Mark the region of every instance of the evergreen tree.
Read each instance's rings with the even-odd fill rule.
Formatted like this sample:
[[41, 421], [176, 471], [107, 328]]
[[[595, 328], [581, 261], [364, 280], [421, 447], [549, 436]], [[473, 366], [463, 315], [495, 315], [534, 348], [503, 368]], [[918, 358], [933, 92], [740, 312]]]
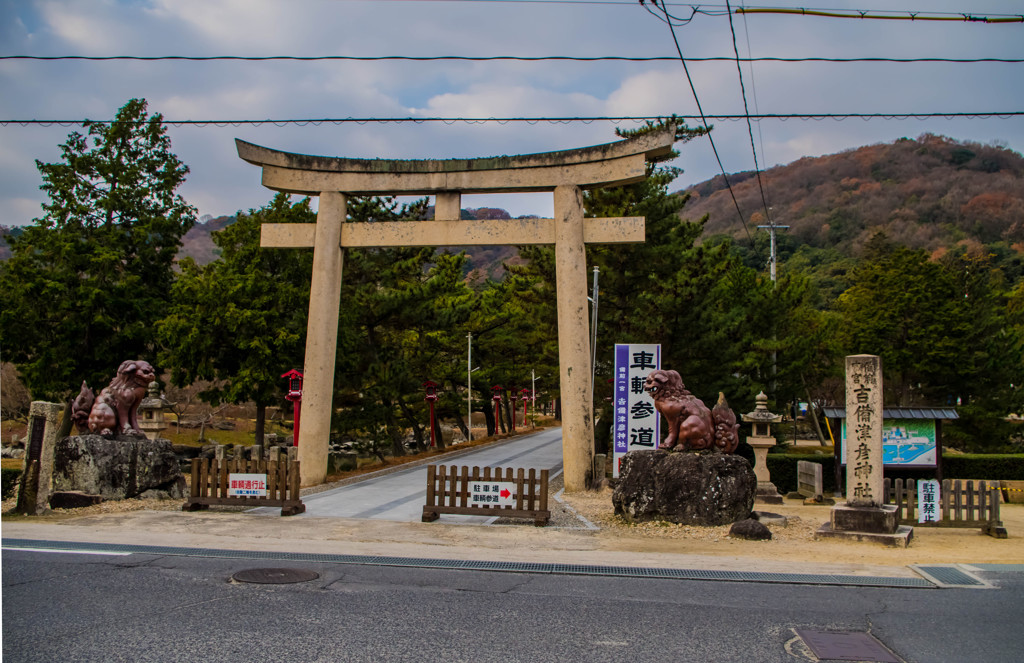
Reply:
[[0, 337], [8, 359], [17, 365], [34, 398], [55, 399], [67, 397], [84, 378], [94, 386], [105, 385], [121, 361], [155, 355], [155, 321], [164, 315], [173, 279], [172, 264], [183, 236], [195, 222], [195, 210], [174, 192], [184, 182], [188, 169], [173, 153], [160, 114], [148, 115], [146, 101], [133, 98], [118, 111], [115, 121], [109, 124], [86, 122], [87, 135], [72, 133], [61, 147], [62, 160], [55, 163], [36, 162], [49, 201], [43, 205], [44, 214], [11, 243], [13, 255], [0, 269]]
[[221, 253], [217, 261], [200, 268], [190, 257], [181, 262], [181, 272], [173, 288], [172, 305], [158, 327], [164, 350], [160, 358], [171, 368], [172, 382], [181, 387], [199, 380], [211, 381], [213, 386], [199, 395], [210, 403], [255, 403], [257, 410], [255, 440], [263, 440], [266, 407], [281, 399], [284, 382], [279, 376], [290, 368], [302, 368], [313, 252], [306, 250], [261, 249], [259, 242], [262, 223], [316, 223], [308, 198], [291, 205], [287, 194], [278, 194], [267, 206], [238, 215], [236, 222], [214, 234], [213, 239]]

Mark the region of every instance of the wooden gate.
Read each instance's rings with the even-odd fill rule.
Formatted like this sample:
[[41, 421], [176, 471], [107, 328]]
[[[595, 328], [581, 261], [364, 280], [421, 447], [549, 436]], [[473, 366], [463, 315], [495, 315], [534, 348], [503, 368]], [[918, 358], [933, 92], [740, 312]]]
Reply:
[[[229, 460], [192, 459], [190, 495], [183, 507], [182, 511], [194, 511], [207, 508], [211, 505], [247, 506], [258, 507], [263, 506], [282, 507], [281, 516], [295, 515], [306, 511], [300, 497], [300, 462], [286, 460], [272, 461], [235, 458]], [[266, 496], [243, 496], [229, 495], [229, 474], [246, 474], [265, 475]]]
[[[477, 515], [533, 519], [536, 526], [545, 526], [551, 517], [548, 508], [548, 470], [541, 470], [538, 478], [536, 469], [530, 469], [527, 476], [522, 467], [515, 471], [511, 468], [472, 467], [462, 466], [460, 471], [458, 466], [428, 465], [426, 504], [423, 509], [422, 522], [430, 522], [438, 519], [441, 514]], [[473, 484], [483, 484], [487, 482], [515, 483], [514, 504], [509, 505], [472, 503]]]

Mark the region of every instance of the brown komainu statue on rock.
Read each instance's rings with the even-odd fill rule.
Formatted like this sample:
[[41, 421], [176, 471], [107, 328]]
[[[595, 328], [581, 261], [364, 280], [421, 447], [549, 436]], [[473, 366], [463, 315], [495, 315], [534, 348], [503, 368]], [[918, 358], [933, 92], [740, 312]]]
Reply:
[[668, 427], [667, 435], [659, 448], [669, 450], [674, 448], [685, 451], [709, 449], [733, 454], [739, 443], [737, 418], [729, 407], [724, 395], [720, 392], [717, 404], [710, 411], [703, 402], [686, 389], [678, 372], [673, 370], [655, 370], [646, 379], [644, 389], [654, 398], [656, 410], [665, 417]]
[[97, 398], [84, 381], [81, 390], [72, 403], [72, 419], [81, 434], [94, 433], [108, 437], [120, 434], [129, 434], [139, 436], [145, 436], [138, 426], [137, 411], [138, 405], [145, 396], [148, 384], [156, 378], [154, 369], [147, 361], [123, 361], [109, 386], [103, 389]]

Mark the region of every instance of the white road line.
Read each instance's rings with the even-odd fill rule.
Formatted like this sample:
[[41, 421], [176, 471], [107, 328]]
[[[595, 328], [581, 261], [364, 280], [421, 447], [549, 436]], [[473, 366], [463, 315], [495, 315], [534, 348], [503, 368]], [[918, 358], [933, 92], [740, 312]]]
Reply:
[[131, 555], [134, 553], [128, 552], [98, 551], [92, 551], [64, 549], [30, 548], [2, 546], [2, 550], [37, 552], [50, 553], [73, 554], [94, 555], [123, 556]]

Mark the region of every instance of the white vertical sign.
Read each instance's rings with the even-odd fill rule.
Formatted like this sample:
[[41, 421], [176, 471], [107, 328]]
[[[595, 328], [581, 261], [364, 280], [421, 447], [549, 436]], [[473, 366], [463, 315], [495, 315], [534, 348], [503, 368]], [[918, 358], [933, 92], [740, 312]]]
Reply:
[[660, 368], [660, 344], [616, 344], [615, 349], [613, 427], [614, 457], [613, 476], [618, 478], [622, 457], [629, 451], [640, 449], [657, 449], [660, 443], [660, 414], [655, 410], [653, 397], [642, 389], [646, 378], [652, 371]]
[[936, 480], [923, 480], [918, 482], [917, 486], [918, 490], [918, 511], [919, 523], [938, 522], [941, 520], [940, 504], [940, 483]]

